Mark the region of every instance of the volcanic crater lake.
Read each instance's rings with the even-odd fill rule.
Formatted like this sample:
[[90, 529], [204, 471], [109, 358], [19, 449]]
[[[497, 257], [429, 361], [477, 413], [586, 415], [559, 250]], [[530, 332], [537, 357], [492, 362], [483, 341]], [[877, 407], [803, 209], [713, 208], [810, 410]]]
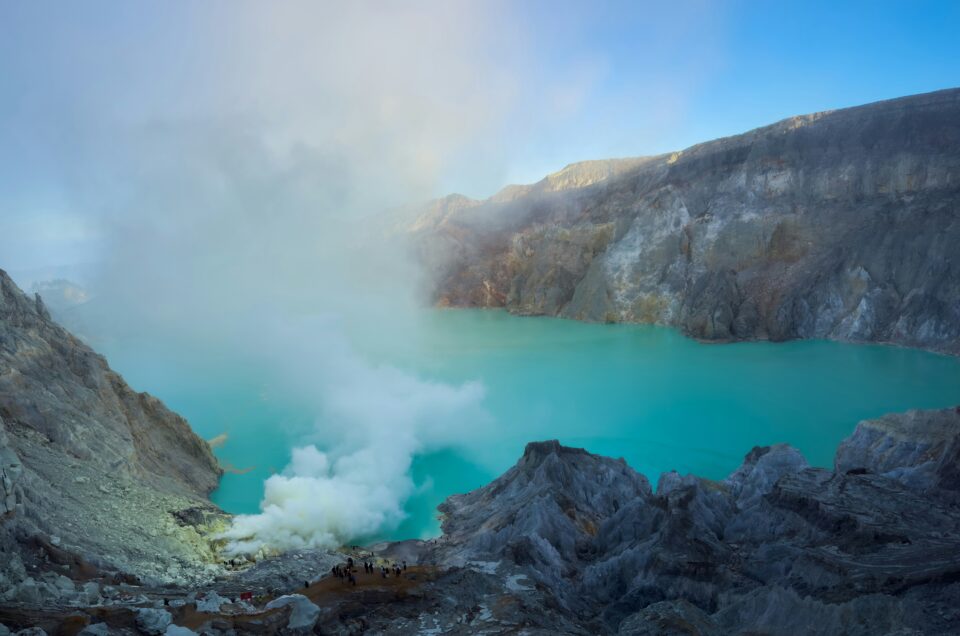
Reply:
[[[751, 447], [784, 442], [798, 447], [812, 465], [830, 467], [836, 446], [863, 419], [914, 408], [940, 408], [960, 403], [960, 358], [888, 346], [811, 341], [705, 344], [686, 338], [674, 329], [642, 325], [600, 325], [549, 318], [516, 317], [499, 310], [425, 310], [413, 337], [401, 339], [353, 332], [353, 343], [371, 363], [393, 365], [424, 379], [453, 383], [481, 381], [486, 390], [483, 406], [490, 419], [488, 438], [471, 436], [455, 447], [434, 449], [415, 458], [412, 472], [418, 490], [405, 506], [409, 517], [385, 538], [398, 539], [434, 536], [439, 532], [435, 508], [445, 497], [484, 485], [515, 463], [528, 441], [554, 439], [601, 454], [622, 458], [656, 484], [659, 474], [670, 469], [720, 480], [735, 470]], [[229, 468], [212, 500], [229, 512], [257, 513], [264, 478], [287, 465], [292, 447], [301, 444], [315, 417], [306, 406], [285, 398], [255, 364], [248, 366], [226, 354], [199, 355], [173, 347], [114, 341], [101, 345], [112, 364], [137, 389], [152, 392], [188, 419], [199, 435], [209, 439], [226, 432], [229, 439], [214, 452]]]

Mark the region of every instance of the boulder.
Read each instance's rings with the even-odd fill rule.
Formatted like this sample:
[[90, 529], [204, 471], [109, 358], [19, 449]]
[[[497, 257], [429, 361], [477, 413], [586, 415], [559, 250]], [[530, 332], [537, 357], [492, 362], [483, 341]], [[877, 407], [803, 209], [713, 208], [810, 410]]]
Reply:
[[222, 597], [215, 591], [208, 591], [203, 598], [196, 601], [196, 607], [198, 612], [209, 613], [219, 613], [222, 605], [231, 601], [230, 600]]
[[43, 592], [39, 583], [32, 578], [27, 578], [19, 583], [13, 590], [13, 600], [23, 603], [35, 605], [40, 604], [43, 597]]
[[293, 594], [280, 597], [269, 602], [265, 608], [272, 609], [291, 606], [292, 610], [288, 621], [287, 628], [291, 634], [310, 634], [320, 615], [320, 608], [303, 595]]
[[168, 611], [160, 609], [146, 608], [136, 608], [136, 624], [139, 629], [146, 634], [155, 635], [164, 634], [172, 621], [172, 616]]
[[95, 605], [100, 602], [100, 588], [99, 584], [93, 581], [90, 581], [83, 584], [80, 591], [80, 598], [81, 602], [87, 605]]

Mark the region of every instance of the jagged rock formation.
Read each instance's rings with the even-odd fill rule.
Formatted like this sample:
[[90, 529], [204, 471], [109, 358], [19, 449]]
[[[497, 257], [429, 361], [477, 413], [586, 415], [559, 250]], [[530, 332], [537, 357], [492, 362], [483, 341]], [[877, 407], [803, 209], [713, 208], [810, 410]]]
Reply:
[[546, 314], [593, 321], [633, 321], [676, 325], [692, 336], [711, 340], [818, 338], [897, 343], [960, 354], [960, 90], [954, 89], [784, 120], [767, 127], [658, 157], [574, 165], [532, 186], [514, 186], [483, 202], [454, 195], [433, 203], [410, 228], [420, 259], [436, 277], [435, 301], [443, 305], [504, 307], [519, 314]]
[[[207, 444], [193, 433], [187, 422], [150, 395], [133, 391], [103, 358], [52, 321], [40, 297], [27, 298], [0, 269], [0, 550], [0, 602], [62, 595], [62, 574], [81, 580], [112, 570], [156, 582], [202, 581], [212, 575], [205, 567], [212, 555], [209, 546], [194, 527], [174, 515], [188, 509], [202, 510], [211, 520], [219, 514], [206, 497], [217, 485], [221, 471]], [[33, 579], [43, 569], [47, 578]]]
[[864, 471], [889, 476], [921, 491], [942, 490], [960, 492], [960, 440], [956, 410], [938, 411], [912, 411], [902, 414], [893, 414], [860, 423], [852, 436], [842, 443], [836, 455], [836, 470], [840, 472]]
[[451, 497], [442, 505], [444, 538], [427, 552], [432, 560], [495, 574], [525, 597], [546, 596], [555, 602], [554, 610], [590, 633], [651, 634], [819, 633], [870, 634], [960, 634], [960, 494], [956, 477], [956, 450], [960, 440], [960, 409], [897, 415], [862, 423], [838, 451], [836, 471], [808, 467], [799, 452], [785, 445], [753, 449], [738, 470], [722, 483], [667, 472], [655, 490], [621, 461], [600, 457], [551, 442], [530, 444], [519, 463], [498, 480], [472, 493]]
[[[201, 634], [367, 633], [390, 634], [588, 634], [717, 636], [731, 634], [803, 634], [891, 635], [960, 633], [960, 490], [955, 471], [960, 428], [960, 409], [916, 411], [863, 422], [838, 450], [835, 470], [810, 467], [798, 451], [785, 445], [752, 449], [740, 468], [720, 483], [670, 472], [661, 475], [656, 490], [621, 460], [601, 457], [551, 441], [529, 444], [518, 464], [490, 485], [442, 503], [444, 535], [436, 540], [402, 542], [334, 553], [295, 552], [268, 559], [201, 588], [112, 587], [103, 605], [95, 608], [19, 606], [0, 609], [0, 621], [19, 628], [35, 623], [50, 631], [97, 622], [89, 633], [130, 634], [136, 629], [192, 629]], [[411, 568], [388, 578], [356, 568], [357, 585], [329, 576], [331, 563], [344, 563], [349, 555], [356, 561], [410, 562]], [[256, 595], [250, 602], [236, 599], [245, 590]]]

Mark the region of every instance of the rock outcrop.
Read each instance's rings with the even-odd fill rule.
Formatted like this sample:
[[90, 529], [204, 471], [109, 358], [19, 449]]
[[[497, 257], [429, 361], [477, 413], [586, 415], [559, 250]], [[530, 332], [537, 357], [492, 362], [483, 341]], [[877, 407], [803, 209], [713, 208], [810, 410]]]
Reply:
[[420, 258], [436, 279], [435, 299], [440, 305], [502, 307], [519, 314], [545, 314], [592, 321], [629, 321], [676, 325], [694, 337], [713, 340], [818, 338], [895, 343], [960, 354], [960, 88], [788, 119], [741, 135], [704, 143], [680, 152], [655, 157], [576, 164], [531, 186], [512, 186], [484, 202], [455, 195], [432, 203], [410, 228]]
[[34, 570], [54, 568], [79, 580], [98, 572], [111, 571], [158, 582], [200, 581], [211, 576], [204, 566], [213, 557], [207, 541], [175, 514], [197, 508], [219, 514], [206, 497], [217, 485], [221, 471], [207, 444], [193, 433], [186, 421], [149, 394], [134, 392], [95, 352], [52, 321], [40, 297], [28, 298], [0, 269], [0, 545], [5, 555], [0, 561], [0, 602], [23, 596], [56, 594], [55, 586], [33, 578]]
[[22, 494], [19, 482], [22, 470], [19, 458], [15, 451], [11, 446], [2, 418], [0, 418], [0, 518], [12, 515], [16, 510], [17, 504], [22, 501]]
[[[258, 634], [312, 633], [443, 634], [588, 634], [717, 636], [735, 634], [939, 635], [960, 633], [960, 503], [951, 471], [960, 437], [960, 409], [899, 414], [865, 422], [838, 448], [835, 470], [810, 467], [799, 452], [786, 444], [752, 449], [728, 479], [717, 482], [671, 472], [660, 476], [656, 489], [621, 460], [602, 457], [552, 441], [529, 444], [518, 464], [486, 487], [450, 498], [441, 505], [443, 537], [331, 552], [297, 551], [259, 562], [203, 587], [106, 586], [100, 606], [45, 607], [38, 589], [9, 609], [0, 604], [0, 622], [20, 628], [37, 624], [52, 633], [89, 624], [100, 633], [147, 633]], [[355, 582], [329, 575], [333, 563], [345, 568], [349, 557], [355, 562]], [[41, 585], [68, 588], [72, 582], [48, 572]], [[370, 560], [378, 563], [373, 573], [359, 566]], [[387, 577], [379, 573], [379, 565], [390, 566]]]
[[959, 408], [935, 411], [911, 411], [900, 414], [890, 414], [876, 420], [861, 422], [852, 436], [842, 443], [836, 455], [836, 471], [841, 472], [861, 471], [889, 476], [911, 487], [921, 490], [960, 491], [960, 437], [957, 432]]
[[530, 444], [519, 463], [498, 480], [472, 493], [451, 497], [442, 505], [444, 538], [426, 551], [429, 559], [499, 577], [522, 598], [536, 596], [589, 633], [652, 634], [726, 634], [747, 633], [940, 634], [960, 632], [960, 518], [950, 466], [955, 469], [960, 432], [960, 410], [916, 412], [864, 422], [837, 452], [837, 471], [809, 467], [797, 451], [785, 445], [753, 449], [741, 467], [722, 483], [667, 472], [652, 493], [645, 479], [621, 462], [550, 442]]

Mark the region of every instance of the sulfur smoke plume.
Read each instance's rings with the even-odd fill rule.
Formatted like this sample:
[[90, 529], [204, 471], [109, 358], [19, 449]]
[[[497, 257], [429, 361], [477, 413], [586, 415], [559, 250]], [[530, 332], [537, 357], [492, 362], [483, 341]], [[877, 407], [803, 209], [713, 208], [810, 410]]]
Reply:
[[[458, 440], [483, 421], [483, 387], [475, 382], [456, 386], [427, 381], [396, 369], [370, 363], [357, 353], [341, 327], [360, 323], [384, 337], [405, 338], [416, 326], [423, 277], [406, 254], [401, 234], [389, 230], [396, 218], [382, 216], [399, 202], [426, 198], [438, 177], [440, 164], [494, 123], [499, 104], [474, 92], [467, 80], [480, 73], [496, 83], [496, 72], [476, 56], [474, 37], [449, 38], [447, 34], [485, 21], [482, 12], [419, 8], [401, 11], [331, 8], [321, 17], [306, 5], [284, 5], [261, 16], [256, 6], [245, 7], [233, 29], [250, 47], [226, 47], [250, 74], [221, 80], [225, 95], [235, 90], [241, 102], [227, 105], [218, 94], [209, 97], [213, 119], [194, 113], [182, 118], [168, 117], [126, 130], [103, 179], [120, 184], [101, 218], [106, 255], [96, 300], [109, 305], [113, 331], [128, 330], [162, 341], [179, 341], [200, 351], [239, 350], [316, 411], [316, 425], [293, 451], [288, 467], [266, 480], [260, 514], [240, 516], [225, 534], [230, 552], [249, 553], [305, 547], [330, 547], [389, 530], [404, 518], [403, 505], [415, 488], [409, 472], [414, 454]], [[283, 42], [272, 41], [274, 28], [287, 34]]]
[[240, 516], [222, 537], [229, 540], [229, 551], [255, 554], [266, 548], [331, 548], [394, 527], [404, 518], [403, 503], [415, 488], [408, 473], [414, 453], [423, 449], [426, 440], [436, 441], [445, 437], [466, 420], [480, 421], [483, 387], [474, 383], [456, 386], [425, 382], [391, 368], [372, 368], [361, 363], [341, 360], [339, 378], [323, 385], [328, 420], [343, 426], [348, 436], [330, 452], [323, 452], [314, 445], [295, 448], [287, 470], [266, 480], [261, 514]]
[[[484, 2], [325, 3], [293, 1], [173, 2], [58, 5], [54, 10], [40, 1], [9, 6], [0, 27], [0, 66], [17, 97], [0, 104], [14, 175], [5, 188], [35, 197], [47, 215], [29, 220], [49, 229], [62, 245], [86, 245], [99, 267], [92, 291], [100, 310], [94, 325], [108, 335], [123, 333], [154, 342], [175, 343], [203, 357], [225, 349], [263, 367], [317, 412], [317, 423], [293, 453], [289, 466], [266, 482], [261, 514], [240, 517], [226, 535], [236, 552], [333, 545], [386, 530], [398, 522], [413, 487], [409, 471], [414, 454], [489, 432], [495, 424], [484, 417], [482, 385], [441, 385], [366, 361], [344, 334], [343, 325], [360, 325], [384, 338], [406, 339], [417, 327], [417, 311], [427, 282], [407, 256], [400, 234], [390, 231], [404, 220], [382, 212], [438, 195], [469, 173], [474, 195], [488, 192], [503, 181], [511, 155], [523, 149], [517, 135], [541, 139], [528, 148], [554, 156], [552, 141], [566, 137], [563, 122], [591, 114], [589, 93], [602, 82], [607, 62], [571, 55], [580, 25], [612, 22], [592, 7], [556, 13], [549, 4], [521, 10], [516, 3]], [[687, 50], [683, 38], [648, 21], [643, 32], [652, 53], [672, 60]], [[641, 72], [635, 85], [666, 94], [684, 73]], [[638, 103], [674, 113], [676, 100], [639, 99], [630, 91], [621, 96], [623, 111], [634, 113]], [[655, 109], [636, 119], [655, 131], [662, 120]], [[689, 25], [703, 11], [682, 11], [684, 20], [661, 20], [662, 24]], [[596, 113], [599, 119], [617, 121], [616, 110]], [[597, 128], [580, 126], [593, 140]]]

